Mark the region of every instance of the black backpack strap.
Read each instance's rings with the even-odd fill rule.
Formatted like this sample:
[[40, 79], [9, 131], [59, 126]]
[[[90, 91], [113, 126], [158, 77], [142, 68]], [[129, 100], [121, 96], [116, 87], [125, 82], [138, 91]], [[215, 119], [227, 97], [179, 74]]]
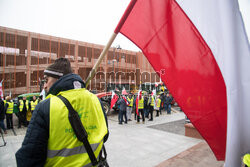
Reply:
[[69, 101], [64, 97], [60, 95], [56, 97], [60, 98], [63, 101], [69, 111], [69, 113], [68, 117], [71, 125], [78, 140], [82, 142], [83, 143], [86, 150], [88, 154], [90, 159], [93, 166], [95, 166], [99, 163], [98, 162], [96, 158], [88, 140], [88, 135], [82, 123], [78, 114], [73, 108]]

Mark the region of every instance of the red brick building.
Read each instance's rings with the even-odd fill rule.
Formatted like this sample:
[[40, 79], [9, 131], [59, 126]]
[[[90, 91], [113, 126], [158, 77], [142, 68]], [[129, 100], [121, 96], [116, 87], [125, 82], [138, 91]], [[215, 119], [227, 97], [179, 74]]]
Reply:
[[[105, 46], [79, 41], [51, 36], [35, 33], [13, 29], [0, 26], [0, 68], [1, 74], [0, 79], [3, 85], [4, 95], [8, 95], [10, 92], [15, 96], [23, 93], [36, 92], [40, 92], [40, 82], [43, 77], [43, 72], [45, 68], [57, 58], [62, 57], [68, 58], [71, 62], [74, 73], [78, 74], [85, 80]], [[128, 83], [131, 85], [137, 86], [141, 83], [148, 82], [159, 82], [159, 78], [146, 59], [141, 52], [135, 52], [118, 48], [110, 48], [107, 56], [105, 57], [100, 66], [97, 74], [91, 83], [89, 88], [90, 90], [105, 91], [109, 83]]]

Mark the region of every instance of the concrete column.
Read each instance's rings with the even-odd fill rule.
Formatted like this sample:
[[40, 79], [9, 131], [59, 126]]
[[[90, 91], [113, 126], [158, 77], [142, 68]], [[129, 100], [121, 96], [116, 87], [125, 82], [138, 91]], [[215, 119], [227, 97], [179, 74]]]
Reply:
[[31, 72], [30, 68], [31, 62], [31, 36], [29, 32], [27, 40], [27, 59], [26, 63], [27, 61], [26, 67], [27, 71], [26, 72], [26, 92], [29, 93], [31, 92], [30, 88]]
[[79, 70], [78, 63], [78, 40], [75, 45], [75, 60], [74, 64], [75, 62], [75, 66], [74, 73], [77, 74], [78, 74], [78, 68]]

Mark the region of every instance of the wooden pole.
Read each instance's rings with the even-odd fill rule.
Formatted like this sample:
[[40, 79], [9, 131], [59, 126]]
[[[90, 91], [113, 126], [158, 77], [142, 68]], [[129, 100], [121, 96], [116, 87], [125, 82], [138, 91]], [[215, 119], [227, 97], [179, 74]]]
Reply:
[[113, 33], [110, 39], [105, 47], [102, 52], [94, 66], [90, 72], [86, 80], [86, 88], [88, 87], [90, 80], [94, 77], [101, 62], [107, 53], [109, 49], [117, 35], [116, 33]]
[[107, 53], [111, 45], [122, 27], [126, 20], [133, 8], [137, 1], [138, 0], [131, 0], [131, 1], [128, 6], [120, 21], [117, 26], [108, 43], [105, 47], [97, 61], [87, 78], [86, 81], [86, 89], [88, 86], [90, 81], [94, 76], [101, 62]]

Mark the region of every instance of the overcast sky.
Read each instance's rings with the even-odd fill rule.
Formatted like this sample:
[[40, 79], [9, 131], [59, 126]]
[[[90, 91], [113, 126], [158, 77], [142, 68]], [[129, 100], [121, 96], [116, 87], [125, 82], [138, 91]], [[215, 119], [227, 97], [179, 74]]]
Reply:
[[[0, 26], [18, 29], [28, 31], [76, 40], [98, 44], [106, 45], [120, 19], [130, 1], [131, 0], [0, 0]], [[239, 0], [247, 31], [250, 37], [250, 0]], [[120, 34], [119, 33], [112, 46], [120, 45], [124, 49], [139, 51], [139, 49], [131, 42]]]

